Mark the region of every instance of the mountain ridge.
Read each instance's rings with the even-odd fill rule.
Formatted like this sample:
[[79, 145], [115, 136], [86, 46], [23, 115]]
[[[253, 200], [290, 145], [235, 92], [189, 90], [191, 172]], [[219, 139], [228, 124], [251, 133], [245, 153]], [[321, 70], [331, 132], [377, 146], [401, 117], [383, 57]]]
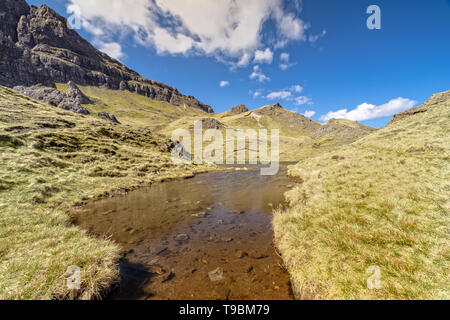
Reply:
[[11, 88], [15, 86], [30, 86], [38, 84], [54, 87], [54, 83], [65, 83], [72, 81], [80, 85], [88, 85], [102, 87], [115, 90], [128, 90], [155, 100], [167, 102], [180, 107], [188, 106], [194, 108], [200, 109], [208, 113], [214, 113], [213, 109], [190, 95], [183, 95], [176, 89], [157, 81], [147, 79], [121, 63], [95, 48], [75, 31], [67, 27], [67, 20], [49, 7], [45, 5], [38, 7], [28, 5], [25, 0], [4, 0], [0, 5], [0, 84]]

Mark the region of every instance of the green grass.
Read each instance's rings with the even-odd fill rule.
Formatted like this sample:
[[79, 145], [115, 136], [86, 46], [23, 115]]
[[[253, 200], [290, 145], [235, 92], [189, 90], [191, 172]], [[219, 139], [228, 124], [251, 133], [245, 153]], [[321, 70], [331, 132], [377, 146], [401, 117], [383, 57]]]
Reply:
[[[146, 127], [152, 130], [159, 131], [168, 124], [182, 117], [195, 116], [205, 116], [208, 114], [203, 111], [188, 107], [177, 107], [165, 102], [152, 100], [144, 96], [127, 91], [113, 90], [103, 88], [88, 86], [80, 86], [80, 89], [96, 103], [92, 105], [86, 105], [84, 106], [96, 116], [98, 112], [103, 111], [114, 114], [121, 123], [133, 126], [137, 126]], [[57, 88], [62, 92], [66, 92], [67, 84], [57, 84]]]
[[256, 110], [240, 114], [234, 114], [227, 112], [221, 114], [186, 116], [165, 125], [159, 132], [169, 137], [173, 131], [180, 128], [187, 129], [191, 129], [195, 121], [205, 118], [212, 118], [221, 122], [226, 127], [222, 131], [225, 137], [225, 129], [252, 129], [258, 132], [260, 128], [269, 130], [278, 129], [280, 136], [280, 161], [290, 162], [304, 159], [353, 142], [359, 138], [375, 130], [352, 121], [342, 120], [334, 120], [341, 125], [331, 125], [337, 130], [329, 130], [319, 135], [318, 131], [322, 128], [329, 128], [328, 124], [323, 125], [317, 122], [308, 119], [298, 114], [285, 109], [278, 109], [274, 110], [269, 106], [265, 106]]
[[[300, 299], [450, 299], [449, 271], [450, 253], [449, 219], [450, 203], [450, 101], [448, 92], [438, 95], [447, 99], [432, 99], [422, 107], [426, 112], [417, 114], [381, 129], [348, 146], [305, 160], [290, 168], [290, 175], [303, 182], [285, 195], [290, 205], [287, 210], [279, 210], [275, 213], [274, 224], [276, 242], [290, 273], [296, 297]], [[366, 283], [369, 276], [366, 271], [373, 264], [381, 269], [381, 290], [368, 290]]]
[[[344, 120], [334, 120], [339, 125], [333, 125], [337, 130], [329, 131], [318, 137], [313, 137], [319, 128], [328, 126], [305, 118], [298, 114], [285, 109], [273, 109], [270, 105], [238, 115], [228, 112], [217, 114], [209, 114], [197, 109], [186, 107], [177, 107], [165, 102], [156, 101], [128, 91], [112, 90], [89, 86], [80, 86], [81, 91], [95, 101], [95, 105], [84, 105], [95, 116], [98, 112], [103, 111], [114, 114], [121, 123], [133, 126], [145, 127], [162, 134], [169, 138], [175, 129], [192, 129], [194, 122], [206, 118], [213, 118], [224, 124], [226, 129], [251, 129], [258, 130], [262, 128], [270, 130], [275, 129], [280, 130], [280, 161], [298, 161], [305, 158], [322, 153], [342, 145], [350, 143], [374, 130], [373, 128], [367, 127], [352, 121]], [[66, 84], [57, 84], [58, 91], [66, 92]]]
[[170, 155], [170, 141], [141, 126], [116, 125], [94, 116], [85, 116], [73, 113], [31, 100], [9, 89], [0, 86], [0, 299], [62, 299], [71, 297], [66, 285], [66, 271], [69, 266], [76, 265], [82, 268], [82, 290], [76, 294], [76, 298], [85, 299], [100, 298], [118, 278], [117, 264], [120, 248], [107, 239], [92, 238], [84, 231], [70, 224], [68, 212], [73, 206], [82, 205], [87, 199], [111, 196], [122, 191], [124, 187], [131, 188], [147, 185], [160, 180], [192, 176], [197, 172], [215, 169], [207, 166], [173, 165]]

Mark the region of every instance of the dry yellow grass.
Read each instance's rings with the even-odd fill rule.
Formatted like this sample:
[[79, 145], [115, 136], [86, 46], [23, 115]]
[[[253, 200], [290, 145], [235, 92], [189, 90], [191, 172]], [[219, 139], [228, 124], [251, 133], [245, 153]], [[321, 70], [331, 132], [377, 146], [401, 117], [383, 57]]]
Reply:
[[164, 179], [192, 176], [196, 172], [214, 169], [205, 166], [173, 165], [170, 155], [170, 141], [143, 128], [124, 125], [116, 125], [96, 117], [76, 114], [31, 100], [9, 89], [0, 86], [0, 299], [61, 299], [71, 297], [66, 282], [66, 271], [69, 266], [75, 265], [81, 267], [82, 290], [75, 297], [82, 299], [99, 298], [119, 276], [116, 265], [120, 250], [117, 245], [106, 239], [97, 239], [90, 237], [83, 231], [69, 223], [67, 211], [72, 205], [79, 205], [91, 198], [110, 195], [122, 187], [136, 187]]
[[[276, 242], [291, 275], [294, 291], [298, 299], [450, 299], [449, 271], [450, 253], [450, 161], [450, 91], [435, 96], [420, 109], [423, 111], [386, 127], [338, 150], [307, 159], [290, 168], [290, 175], [304, 181], [286, 195], [290, 205], [289, 209], [276, 211], [274, 219], [274, 225]], [[372, 275], [365, 272], [372, 265], [381, 268], [381, 289], [368, 290], [367, 279]]]

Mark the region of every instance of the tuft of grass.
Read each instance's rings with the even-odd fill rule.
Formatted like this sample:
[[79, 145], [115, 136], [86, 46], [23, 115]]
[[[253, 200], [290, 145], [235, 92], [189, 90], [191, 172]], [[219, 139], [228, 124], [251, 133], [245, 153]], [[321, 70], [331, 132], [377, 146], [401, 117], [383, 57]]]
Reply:
[[[290, 273], [295, 294], [298, 299], [450, 299], [449, 267], [450, 257], [449, 215], [450, 207], [450, 169], [449, 165], [450, 145], [450, 92], [440, 94], [447, 99], [437, 99], [437, 103], [428, 105], [427, 111], [411, 115], [363, 138], [348, 146], [305, 160], [290, 168], [289, 174], [304, 182], [285, 195], [290, 205], [288, 209], [276, 211], [274, 219], [275, 240]], [[381, 272], [381, 289], [369, 290], [367, 280], [372, 274], [366, 272], [370, 266], [378, 266]]]
[[[154, 133], [144, 126], [117, 125], [93, 116], [84, 116], [59, 109], [27, 98], [8, 88], [0, 87], [0, 299], [63, 299], [70, 298], [85, 299], [100, 298], [118, 278], [117, 264], [120, 248], [110, 240], [90, 237], [86, 232], [71, 224], [67, 213], [72, 206], [84, 204], [86, 200], [111, 196], [126, 187], [130, 189], [167, 179], [193, 176], [197, 172], [204, 172], [215, 167], [188, 165], [176, 165], [172, 163], [170, 151], [172, 144], [167, 138]], [[81, 268], [81, 291], [74, 293], [67, 288], [67, 268], [74, 265]]]

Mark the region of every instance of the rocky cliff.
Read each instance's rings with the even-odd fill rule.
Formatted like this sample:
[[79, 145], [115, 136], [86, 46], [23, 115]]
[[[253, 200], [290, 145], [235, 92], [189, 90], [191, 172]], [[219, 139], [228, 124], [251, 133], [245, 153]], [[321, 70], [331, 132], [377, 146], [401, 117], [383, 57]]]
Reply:
[[127, 90], [156, 100], [168, 102], [176, 106], [187, 106], [200, 109], [209, 113], [213, 113], [213, 108], [200, 102], [194, 97], [181, 94], [178, 90], [162, 83], [144, 78], [121, 63], [96, 49], [76, 32], [68, 27], [66, 19], [45, 5], [39, 7], [29, 6], [25, 0], [1, 0], [0, 5], [0, 84], [8, 87], [21, 86], [32, 86], [38, 84], [52, 86], [56, 83], [65, 83], [72, 81], [80, 85], [104, 87], [115, 90]]

